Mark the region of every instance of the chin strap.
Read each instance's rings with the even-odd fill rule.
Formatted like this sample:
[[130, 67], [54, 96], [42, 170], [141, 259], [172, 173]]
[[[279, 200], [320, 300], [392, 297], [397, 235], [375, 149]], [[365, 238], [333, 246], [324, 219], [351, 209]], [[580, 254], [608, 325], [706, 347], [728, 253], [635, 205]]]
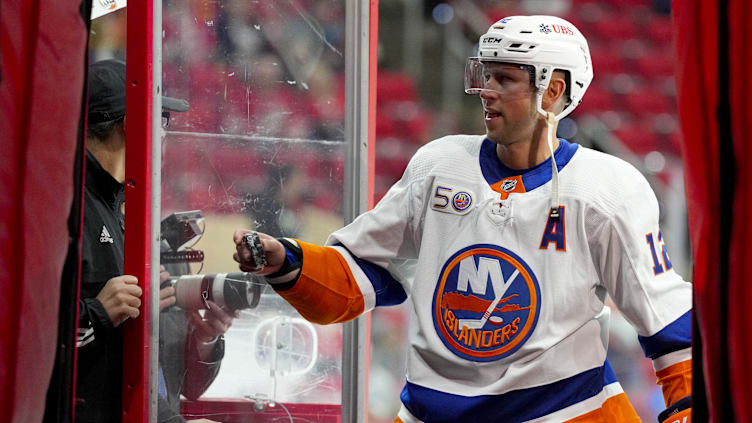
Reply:
[[559, 214], [559, 206], [560, 208], [559, 197], [558, 170], [554, 153], [553, 142], [555, 130], [556, 116], [551, 112], [546, 112], [547, 122], [547, 130], [548, 134], [547, 141], [552, 163], [552, 179], [551, 209], [550, 216], [551, 217], [558, 220]]

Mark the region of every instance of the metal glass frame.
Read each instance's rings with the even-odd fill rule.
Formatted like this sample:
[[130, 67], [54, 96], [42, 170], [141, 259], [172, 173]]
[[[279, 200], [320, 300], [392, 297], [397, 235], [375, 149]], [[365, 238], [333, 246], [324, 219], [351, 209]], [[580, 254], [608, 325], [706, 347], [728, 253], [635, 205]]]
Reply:
[[[156, 421], [159, 324], [150, 316], [158, 314], [158, 291], [150, 289], [152, 282], [159, 279], [159, 225], [161, 198], [160, 147], [161, 97], [162, 0], [151, 0], [130, 6], [127, 25], [127, 104], [128, 108], [127, 135], [129, 139], [126, 160], [131, 165], [126, 168], [126, 226], [144, 228], [144, 232], [127, 234], [124, 272], [138, 277], [143, 291], [143, 308], [150, 311], [125, 326], [124, 353], [130, 359], [124, 362], [123, 422]], [[345, 167], [344, 219], [346, 224], [368, 209], [372, 202], [376, 62], [375, 53], [378, 0], [346, 2], [346, 66]], [[354, 321], [346, 324], [343, 332], [342, 379], [342, 420], [346, 422], [365, 421], [367, 392], [368, 322], [366, 315]]]
[[[369, 27], [374, 2], [355, 1], [346, 3], [345, 82], [346, 97], [345, 116], [345, 174], [344, 225], [350, 223], [359, 215], [368, 210], [372, 191], [369, 187], [369, 180], [372, 184], [372, 172], [373, 166], [369, 166], [369, 147], [373, 147], [373, 139], [369, 132], [369, 119], [372, 106], [369, 102], [371, 92], [369, 84], [371, 58], [370, 51], [370, 34], [376, 29]], [[369, 345], [369, 322], [367, 316], [361, 316], [353, 321], [345, 323], [343, 334], [342, 377], [342, 422], [361, 422], [365, 420], [367, 392], [367, 360]]]
[[153, 225], [154, 207], [159, 208], [159, 192], [153, 189], [154, 171], [154, 138], [159, 139], [159, 128], [161, 101], [154, 93], [159, 91], [159, 67], [154, 65], [154, 57], [160, 57], [161, 19], [154, 19], [161, 17], [161, 0], [152, 0], [134, 5], [128, 11], [127, 27], [126, 78], [126, 105], [128, 112], [126, 127], [128, 147], [126, 151], [126, 175], [125, 183], [126, 199], [126, 227], [144, 228], [144, 231], [126, 233], [124, 273], [136, 276], [143, 291], [142, 300], [142, 310], [149, 309], [149, 313], [142, 313], [141, 317], [124, 325], [124, 356], [129, 358], [123, 362], [123, 394], [122, 413], [124, 422], [156, 421], [156, 416], [150, 406], [151, 397], [156, 394], [151, 356], [154, 349], [152, 343], [151, 314], [154, 306], [158, 307], [158, 294], [150, 289], [152, 278], [159, 273], [154, 267], [154, 234], [159, 226]]

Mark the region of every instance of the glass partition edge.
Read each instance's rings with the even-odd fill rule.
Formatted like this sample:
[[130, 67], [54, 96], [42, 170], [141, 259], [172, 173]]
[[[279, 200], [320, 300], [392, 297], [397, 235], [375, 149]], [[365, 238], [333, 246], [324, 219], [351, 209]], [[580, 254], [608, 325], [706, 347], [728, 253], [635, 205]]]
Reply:
[[151, 71], [153, 100], [152, 113], [152, 136], [151, 153], [152, 161], [150, 194], [151, 192], [151, 250], [150, 259], [151, 265], [150, 276], [151, 286], [150, 311], [149, 368], [149, 422], [157, 422], [158, 410], [159, 335], [159, 299], [160, 257], [161, 181], [161, 161], [162, 139], [163, 133], [161, 112], [162, 82], [161, 76], [162, 70], [162, 0], [153, 0], [153, 29], [152, 36], [153, 50]]
[[[367, 210], [368, 204], [367, 192], [368, 170], [369, 55], [369, 2], [365, 1], [346, 2], [345, 40], [346, 74], [345, 85], [346, 92], [345, 113], [345, 177], [344, 224], [352, 222], [358, 215]], [[366, 409], [366, 369], [367, 334], [366, 316], [362, 316], [345, 324], [343, 330], [342, 387], [342, 422], [365, 422]]]

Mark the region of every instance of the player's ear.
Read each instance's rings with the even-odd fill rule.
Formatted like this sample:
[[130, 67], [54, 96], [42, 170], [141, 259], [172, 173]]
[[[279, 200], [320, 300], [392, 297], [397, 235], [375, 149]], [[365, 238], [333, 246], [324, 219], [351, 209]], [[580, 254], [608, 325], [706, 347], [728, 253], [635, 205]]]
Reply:
[[555, 72], [546, 90], [543, 95], [542, 104], [543, 109], [548, 110], [551, 106], [555, 104], [563, 97], [566, 90], [566, 83], [564, 79], [563, 75], [559, 75], [559, 72]]

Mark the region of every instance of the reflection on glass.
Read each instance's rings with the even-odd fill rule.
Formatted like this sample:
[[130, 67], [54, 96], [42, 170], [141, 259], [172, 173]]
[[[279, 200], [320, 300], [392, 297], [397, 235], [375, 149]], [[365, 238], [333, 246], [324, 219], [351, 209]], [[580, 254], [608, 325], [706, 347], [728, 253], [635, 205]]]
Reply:
[[343, 140], [344, 84], [344, 1], [320, 1], [305, 3], [309, 6], [306, 10], [297, 2], [251, 2], [240, 0], [192, 2], [188, 5], [183, 2], [172, 0], [165, 2], [164, 10], [163, 80], [166, 91], [191, 101], [192, 111], [182, 117], [182, 127], [173, 127], [175, 131], [187, 130], [220, 134], [240, 134], [287, 138]]
[[[276, 401], [295, 417], [295, 404], [340, 404], [342, 331], [340, 326], [323, 327], [310, 324], [265, 284], [256, 285], [257, 279], [230, 273], [237, 271], [231, 239], [234, 228], [245, 228], [322, 243], [331, 231], [342, 226], [344, 155], [344, 1], [321, 0], [302, 2], [249, 2], [245, 0], [191, 1], [165, 0], [163, 7], [163, 92], [190, 102], [190, 111], [172, 115], [162, 145], [162, 216], [201, 214], [200, 226], [183, 225], [180, 235], [191, 243], [168, 243], [170, 252], [186, 260], [168, 264], [179, 305], [160, 314], [160, 367], [165, 374], [168, 398], [199, 399], [205, 403], [246, 402], [251, 406], [234, 412], [237, 421], [251, 421], [255, 412], [266, 412]], [[230, 329], [209, 348], [192, 344], [202, 320], [208, 319], [218, 296], [236, 295], [247, 300], [248, 307], [221, 308], [233, 317]], [[194, 377], [190, 354], [199, 353], [211, 349], [201, 378]], [[190, 418], [222, 419], [222, 409], [192, 408]], [[223, 341], [224, 352], [215, 346]], [[199, 239], [191, 234], [201, 231]]]
[[254, 356], [260, 367], [269, 370], [270, 374], [279, 376], [305, 374], [311, 370], [315, 364], [318, 344], [318, 339], [313, 325], [303, 319], [284, 316], [278, 316], [262, 322], [257, 326], [254, 338], [255, 345]]
[[258, 309], [244, 311], [226, 336], [226, 342], [236, 346], [232, 351], [228, 350], [224, 360], [222, 376], [206, 393], [205, 397], [227, 398], [272, 399], [285, 403], [339, 403], [341, 336], [339, 329], [315, 326], [298, 317], [297, 313], [270, 290], [263, 297]]

